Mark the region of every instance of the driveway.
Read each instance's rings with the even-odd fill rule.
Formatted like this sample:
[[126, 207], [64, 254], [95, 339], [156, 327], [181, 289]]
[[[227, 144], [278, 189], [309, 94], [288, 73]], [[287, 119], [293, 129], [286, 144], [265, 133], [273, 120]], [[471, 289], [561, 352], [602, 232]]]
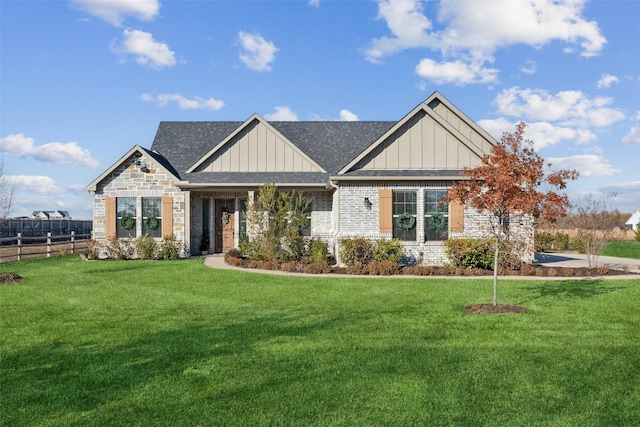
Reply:
[[[587, 255], [574, 253], [535, 253], [535, 260], [541, 265], [567, 267], [588, 267]], [[598, 256], [596, 259], [597, 266], [604, 266], [608, 268], [622, 270], [626, 268], [629, 272], [638, 273], [640, 270], [640, 260], [621, 258], [606, 256]]]

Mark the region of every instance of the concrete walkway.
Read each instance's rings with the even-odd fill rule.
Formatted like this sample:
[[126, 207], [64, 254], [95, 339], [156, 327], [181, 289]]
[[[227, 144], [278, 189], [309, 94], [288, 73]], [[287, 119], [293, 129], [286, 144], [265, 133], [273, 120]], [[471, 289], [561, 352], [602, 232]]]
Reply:
[[[571, 267], [575, 268], [584, 267], [588, 267], [587, 254], [567, 253], [557, 253], [559, 254], [547, 253], [535, 253], [535, 260], [541, 265], [550, 266]], [[626, 269], [630, 272], [636, 273], [640, 273], [640, 260], [621, 258], [606, 256], [599, 256], [595, 259], [597, 266], [603, 266], [612, 269], [622, 270]]]
[[[577, 277], [574, 279], [640, 279], [640, 260], [610, 257], [598, 257], [597, 266], [605, 266], [612, 269], [623, 269], [627, 266], [629, 272], [638, 274], [601, 276], [583, 277]], [[333, 274], [326, 274], [312, 275], [304, 273], [292, 273], [280, 271], [264, 270], [231, 266], [225, 262], [222, 254], [209, 255], [204, 258], [204, 264], [209, 267], [217, 269], [238, 270], [252, 273], [312, 277], [336, 277], [341, 275]], [[578, 254], [563, 254], [536, 254], [536, 260], [540, 265], [568, 267], [588, 267], [586, 255]], [[500, 280], [506, 279], [511, 280], [517, 279], [522, 280], [571, 280], [574, 278], [568, 277], [550, 277], [528, 276], [499, 276]], [[396, 277], [407, 278], [457, 278], [454, 276], [413, 276], [403, 275]], [[491, 279], [492, 276], [466, 276], [463, 278], [480, 278]], [[388, 278], [391, 276], [361, 276], [371, 278]], [[352, 275], [342, 275], [348, 277], [356, 277]]]

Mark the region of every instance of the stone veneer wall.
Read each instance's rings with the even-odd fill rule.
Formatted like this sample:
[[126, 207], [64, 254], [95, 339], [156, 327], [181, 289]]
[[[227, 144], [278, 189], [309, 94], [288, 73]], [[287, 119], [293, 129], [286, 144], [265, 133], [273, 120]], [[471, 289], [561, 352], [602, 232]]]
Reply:
[[[136, 159], [132, 156], [126, 160], [97, 186], [93, 201], [93, 236], [98, 241], [106, 239], [106, 197], [166, 197], [171, 196], [173, 200], [173, 234], [177, 240], [189, 244], [189, 239], [185, 239], [186, 227], [186, 210], [189, 192], [183, 192], [172, 183], [173, 177], [151, 159], [144, 158], [148, 172], [141, 172], [139, 166], [133, 165]], [[138, 229], [136, 235], [141, 235], [141, 222], [137, 221]], [[188, 246], [184, 247], [188, 253]]]
[[[380, 233], [379, 228], [379, 190], [384, 189], [417, 191], [418, 214], [416, 219], [417, 237], [416, 242], [404, 241], [404, 262], [422, 265], [442, 265], [448, 262], [443, 241], [425, 241], [423, 208], [424, 204], [424, 190], [448, 189], [451, 183], [442, 181], [425, 181], [423, 182], [345, 182], [340, 184], [339, 197], [339, 209], [337, 221], [339, 225], [339, 232], [335, 235], [337, 249], [341, 239], [355, 237], [364, 237], [371, 240], [382, 238], [392, 239], [392, 233]], [[465, 208], [464, 213], [464, 233], [449, 233], [449, 238], [479, 237], [488, 236], [488, 217], [473, 209]], [[526, 235], [527, 248], [522, 255], [523, 260], [531, 261], [533, 257], [533, 227]], [[523, 225], [531, 226], [531, 221], [526, 219], [521, 225], [511, 223], [515, 230], [528, 230]], [[364, 198], [368, 198], [372, 204], [370, 208], [365, 205]]]

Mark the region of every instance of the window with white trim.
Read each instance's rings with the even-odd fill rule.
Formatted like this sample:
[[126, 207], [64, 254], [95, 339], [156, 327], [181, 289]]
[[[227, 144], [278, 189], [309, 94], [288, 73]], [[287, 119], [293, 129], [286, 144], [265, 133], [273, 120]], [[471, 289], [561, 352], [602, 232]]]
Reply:
[[392, 195], [393, 236], [395, 238], [405, 241], [417, 241], [416, 229], [417, 209], [417, 192], [408, 190], [393, 190]]
[[449, 206], [446, 200], [446, 194], [447, 190], [425, 190], [424, 195], [424, 227], [425, 241], [439, 241], [448, 239], [449, 219]]

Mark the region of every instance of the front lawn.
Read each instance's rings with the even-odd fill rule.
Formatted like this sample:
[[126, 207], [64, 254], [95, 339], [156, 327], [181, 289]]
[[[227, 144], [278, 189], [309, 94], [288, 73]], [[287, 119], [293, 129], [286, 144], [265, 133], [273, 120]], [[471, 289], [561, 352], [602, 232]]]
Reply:
[[618, 257], [634, 259], [640, 259], [640, 242], [634, 241], [611, 241], [606, 243], [600, 255]]
[[262, 425], [559, 425], [635, 425], [640, 417], [640, 280], [501, 280], [498, 302], [528, 307], [528, 315], [474, 315], [463, 312], [466, 305], [491, 301], [491, 278], [449, 279], [290, 277], [208, 269], [200, 259], [169, 261], [119, 261], [85, 262], [74, 256], [56, 258], [0, 265], [0, 269], [22, 275], [23, 282], [0, 285], [0, 425], [76, 426], [99, 425], [184, 426], [207, 425], [241, 426]]

